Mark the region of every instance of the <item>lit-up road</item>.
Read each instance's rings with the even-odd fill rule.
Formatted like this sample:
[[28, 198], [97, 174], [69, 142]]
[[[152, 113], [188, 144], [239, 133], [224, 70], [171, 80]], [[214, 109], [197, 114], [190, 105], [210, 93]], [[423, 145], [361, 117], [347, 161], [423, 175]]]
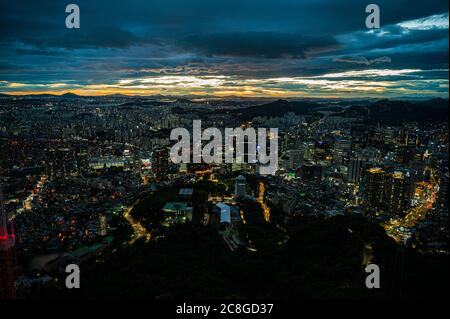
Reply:
[[32, 203], [35, 198], [40, 196], [40, 195], [44, 189], [46, 183], [47, 183], [48, 179], [46, 175], [43, 175], [39, 180], [36, 185], [35, 187], [30, 193], [22, 202], [21, 208], [17, 209], [15, 213], [15, 216], [19, 215], [26, 210], [28, 211], [32, 209], [31, 207]]
[[151, 239], [152, 233], [148, 231], [147, 230], [144, 226], [138, 222], [135, 221], [130, 214], [136, 204], [135, 202], [133, 205], [124, 209], [123, 216], [131, 226], [133, 229], [134, 235], [133, 233], [132, 238], [129, 242], [129, 244], [132, 244], [137, 240], [143, 237], [145, 237], [148, 242]]
[[264, 217], [264, 218], [266, 222], [270, 222], [270, 209], [266, 204], [264, 200], [265, 188], [265, 186], [263, 182], [259, 182], [259, 192], [257, 201], [258, 201], [263, 209]]
[[412, 208], [408, 214], [404, 217], [399, 219], [393, 219], [384, 225], [384, 227], [388, 235], [398, 242], [403, 242], [405, 238], [404, 234], [398, 229], [401, 228], [407, 229], [416, 226], [417, 222], [424, 218], [433, 205], [433, 200], [427, 200], [422, 204], [416, 207]]
[[415, 226], [418, 221], [425, 217], [427, 213], [432, 207], [433, 203], [429, 201], [428, 201], [423, 204], [413, 209], [407, 214], [403, 220], [403, 226], [406, 227], [411, 227]]

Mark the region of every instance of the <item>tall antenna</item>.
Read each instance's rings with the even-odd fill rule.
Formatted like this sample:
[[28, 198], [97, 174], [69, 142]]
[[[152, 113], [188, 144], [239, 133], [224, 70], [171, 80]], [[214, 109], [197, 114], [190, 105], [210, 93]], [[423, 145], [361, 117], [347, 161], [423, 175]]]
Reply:
[[14, 246], [15, 242], [15, 236], [13, 227], [11, 222], [10, 222], [4, 207], [3, 192], [2, 186], [0, 183], [0, 251], [5, 250], [9, 250]]
[[3, 193], [2, 186], [0, 183], [0, 239], [2, 240], [7, 237], [7, 231], [6, 226], [7, 226], [5, 213], [3, 199]]
[[2, 186], [0, 182], [0, 299], [11, 299], [15, 298], [15, 236], [12, 224], [7, 215], [4, 206]]

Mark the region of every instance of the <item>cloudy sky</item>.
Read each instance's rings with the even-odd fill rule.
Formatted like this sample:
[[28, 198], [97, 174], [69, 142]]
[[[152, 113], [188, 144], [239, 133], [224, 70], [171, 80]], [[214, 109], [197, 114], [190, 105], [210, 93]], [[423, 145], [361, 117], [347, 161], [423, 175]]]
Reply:
[[[390, 97], [395, 98], [448, 97], [448, 0], [377, 0], [381, 13], [381, 29], [369, 30], [365, 27], [365, 7], [371, 1], [351, 0], [97, 0], [46, 0], [0, 0], [0, 92], [13, 94], [73, 92], [84, 95], [99, 95], [117, 93], [140, 95], [162, 94], [167, 95], [254, 96], [289, 97]], [[67, 29], [65, 7], [70, 3], [78, 3], [81, 13], [81, 29]]]

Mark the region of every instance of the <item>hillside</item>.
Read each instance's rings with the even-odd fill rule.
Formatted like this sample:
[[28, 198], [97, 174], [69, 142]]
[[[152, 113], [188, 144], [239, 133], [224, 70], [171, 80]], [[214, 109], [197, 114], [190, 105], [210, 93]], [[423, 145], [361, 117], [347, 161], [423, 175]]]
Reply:
[[258, 105], [231, 111], [229, 112], [236, 114], [241, 119], [245, 121], [251, 120], [255, 117], [281, 117], [290, 112], [294, 113], [298, 115], [305, 115], [323, 106], [317, 103], [304, 101], [296, 101], [278, 100], [267, 104]]
[[343, 113], [348, 116], [363, 116], [368, 123], [377, 123], [387, 125], [398, 125], [405, 122], [433, 122], [442, 121], [448, 119], [449, 111], [449, 107], [448, 100], [440, 99], [435, 99], [414, 103], [407, 101], [394, 101], [385, 99], [387, 100], [381, 100], [369, 105], [361, 106], [351, 106]]

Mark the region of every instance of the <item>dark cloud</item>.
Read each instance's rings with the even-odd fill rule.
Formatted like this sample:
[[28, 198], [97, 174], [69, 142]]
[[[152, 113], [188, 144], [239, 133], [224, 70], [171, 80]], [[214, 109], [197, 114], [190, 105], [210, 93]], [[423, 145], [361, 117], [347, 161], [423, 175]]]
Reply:
[[[80, 84], [111, 83], [122, 78], [133, 78], [158, 75], [223, 75], [244, 78], [258, 78], [313, 76], [329, 73], [372, 68], [407, 69], [448, 69], [448, 28], [422, 29], [406, 29], [397, 23], [448, 12], [448, 2], [440, 0], [377, 0], [381, 10], [381, 32], [369, 32], [364, 26], [366, 0], [155, 0], [148, 1], [132, 0], [76, 0], [81, 10], [81, 29], [66, 29], [64, 23], [66, 16], [65, 7], [69, 2], [57, 0], [38, 1], [32, 0], [0, 0], [0, 17], [0, 80], [43, 83], [75, 81]], [[423, 78], [448, 78], [448, 72], [422, 73]]]
[[189, 36], [180, 41], [180, 45], [185, 49], [189, 50], [193, 50], [206, 55], [249, 57], [266, 58], [272, 59], [275, 58], [305, 58], [310, 54], [327, 51], [336, 48], [338, 44], [336, 40], [330, 36], [316, 37], [311, 37], [294, 34], [289, 34], [269, 32], [247, 32], [245, 33], [227, 33]]
[[[448, 69], [448, 65], [449, 57], [448, 51], [441, 51], [429, 52], [424, 55], [423, 52], [402, 52], [400, 51], [389, 56], [395, 63], [395, 68], [412, 68], [435, 69]], [[430, 76], [430, 74], [427, 75]]]
[[12, 64], [6, 63], [1, 62], [3, 63], [0, 63], [0, 71], [9, 71], [13, 70], [17, 68], [18, 67]]
[[339, 57], [334, 59], [335, 62], [348, 63], [364, 65], [368, 66], [374, 64], [389, 63], [393, 62], [391, 58], [387, 56], [383, 56], [371, 59], [370, 59], [366, 57], [358, 56], [354, 56], [356, 57]]
[[47, 56], [60, 56], [65, 54], [64, 52], [60, 52], [54, 51], [43, 50], [27, 49], [17, 48], [16, 51], [17, 54], [28, 55]]
[[[82, 30], [90, 34], [94, 43], [96, 35], [93, 30], [101, 26], [131, 32], [133, 36], [127, 40], [123, 39], [121, 43], [136, 42], [134, 37], [176, 39], [191, 34], [242, 32], [271, 32], [294, 33], [312, 36], [332, 35], [355, 31], [364, 27], [366, 0], [257, 0], [172, 0], [154, 0], [150, 1], [132, 0], [122, 1], [100, 0], [79, 0], [75, 2], [80, 6]], [[31, 0], [1, 0], [0, 5], [0, 38], [7, 38], [22, 41], [44, 38], [58, 38], [64, 33], [65, 7], [69, 2], [54, 0], [39, 1]], [[448, 11], [448, 2], [440, 0], [430, 0], [426, 1], [416, 0], [379, 0], [375, 2], [381, 7], [381, 25], [386, 25]], [[98, 33], [98, 41], [103, 45], [111, 43], [117, 45], [111, 41], [104, 41], [105, 35]], [[125, 44], [119, 44], [120, 48]]]
[[31, 38], [22, 39], [23, 43], [40, 48], [62, 48], [67, 49], [100, 48], [126, 48], [135, 45], [153, 42], [148, 39], [137, 36], [129, 31], [120, 29], [120, 28], [110, 26], [108, 27], [100, 27], [88, 29], [64, 29], [52, 38], [48, 34], [44, 34]]

